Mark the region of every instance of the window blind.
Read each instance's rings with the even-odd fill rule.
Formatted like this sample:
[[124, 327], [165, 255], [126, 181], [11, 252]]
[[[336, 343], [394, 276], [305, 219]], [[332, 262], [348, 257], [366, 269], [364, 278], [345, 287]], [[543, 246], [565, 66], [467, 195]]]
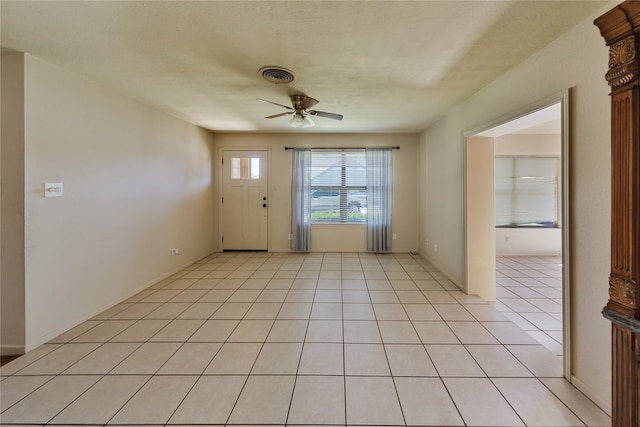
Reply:
[[367, 222], [367, 175], [365, 151], [348, 151], [346, 152], [312, 152], [311, 193], [311, 217], [313, 223], [350, 222]]
[[559, 157], [507, 156], [497, 156], [495, 160], [495, 222], [497, 227], [556, 227], [558, 223], [558, 191]]

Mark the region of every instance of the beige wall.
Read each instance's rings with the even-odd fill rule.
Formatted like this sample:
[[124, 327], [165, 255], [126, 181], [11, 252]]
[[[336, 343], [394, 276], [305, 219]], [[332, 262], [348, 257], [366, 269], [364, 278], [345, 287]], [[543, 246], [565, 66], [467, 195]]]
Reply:
[[[462, 283], [464, 264], [464, 208], [463, 203], [464, 183], [464, 133], [522, 113], [542, 100], [558, 96], [572, 87], [570, 154], [572, 191], [569, 197], [572, 210], [571, 251], [571, 311], [572, 315], [571, 360], [573, 382], [606, 410], [610, 410], [610, 324], [599, 314], [607, 299], [607, 282], [610, 254], [610, 109], [607, 85], [603, 78], [607, 68], [608, 51], [592, 21], [616, 3], [612, 3], [574, 28], [470, 98], [455, 107], [443, 118], [422, 133], [420, 153], [427, 171], [419, 186], [419, 194], [429, 194], [421, 198], [420, 229], [420, 251], [458, 283]], [[438, 244], [438, 252], [434, 252], [433, 244]]]
[[496, 239], [495, 229], [494, 164], [494, 142], [492, 138], [480, 137], [471, 137], [466, 140], [466, 155], [465, 162], [467, 170], [465, 192], [467, 211], [465, 217], [466, 263], [466, 293], [473, 295], [478, 295], [487, 301], [495, 301], [496, 295], [496, 260], [494, 250]]
[[0, 240], [0, 349], [2, 355], [23, 354], [25, 345], [24, 244], [24, 56], [19, 53], [3, 54], [0, 64], [1, 86], [1, 132], [0, 139], [1, 179]]
[[558, 228], [543, 228], [539, 229], [531, 228], [495, 228], [495, 255], [500, 256], [560, 256], [562, 253], [562, 230]]
[[[417, 224], [418, 206], [416, 197], [417, 193], [417, 166], [418, 140], [417, 135], [407, 134], [311, 134], [299, 133], [277, 134], [239, 134], [229, 133], [215, 135], [215, 145], [216, 165], [220, 162], [220, 150], [227, 148], [239, 149], [244, 148], [262, 148], [270, 150], [270, 174], [269, 250], [276, 252], [287, 252], [291, 249], [288, 235], [291, 231], [291, 189], [292, 151], [283, 149], [287, 146], [333, 147], [399, 146], [400, 150], [393, 150], [394, 182], [393, 219], [393, 232], [398, 236], [392, 243], [392, 252], [406, 252], [418, 250]], [[366, 251], [366, 224], [338, 224], [336, 225], [313, 225], [312, 230], [312, 252], [324, 251], [351, 252]], [[215, 183], [217, 192], [220, 184]]]
[[[215, 250], [211, 155], [212, 133], [131, 101], [110, 90], [27, 54], [25, 60], [25, 163], [26, 345], [29, 350], [177, 270]], [[64, 196], [59, 198], [43, 198], [43, 185], [46, 181], [64, 183]], [[175, 257], [170, 253], [173, 247], [179, 248], [180, 255]]]
[[503, 155], [554, 155], [561, 156], [561, 135], [547, 134], [509, 134], [494, 138], [494, 151], [496, 156]]

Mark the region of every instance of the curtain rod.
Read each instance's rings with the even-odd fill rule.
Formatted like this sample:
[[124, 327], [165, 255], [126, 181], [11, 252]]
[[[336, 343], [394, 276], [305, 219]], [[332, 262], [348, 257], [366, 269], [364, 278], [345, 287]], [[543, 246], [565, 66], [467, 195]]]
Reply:
[[[398, 146], [393, 146], [391, 147], [311, 147], [308, 149], [313, 150], [364, 150], [368, 148], [388, 148], [398, 150], [401, 148]], [[284, 149], [287, 150], [292, 150], [299, 147], [288, 147], [285, 146]], [[308, 148], [306, 147], [300, 147], [301, 148]]]

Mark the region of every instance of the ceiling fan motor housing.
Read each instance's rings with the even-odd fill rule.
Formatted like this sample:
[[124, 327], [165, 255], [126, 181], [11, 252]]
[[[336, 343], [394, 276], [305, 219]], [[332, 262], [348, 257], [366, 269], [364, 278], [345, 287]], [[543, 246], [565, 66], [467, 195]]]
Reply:
[[270, 103], [284, 108], [291, 111], [287, 112], [268, 116], [266, 118], [270, 119], [287, 115], [294, 114], [292, 120], [304, 120], [309, 127], [315, 125], [309, 116], [317, 116], [324, 117], [336, 120], [342, 120], [343, 116], [340, 114], [331, 113], [309, 109], [319, 103], [316, 99], [300, 94], [292, 94], [290, 98], [292, 106], [288, 106], [264, 99], [257, 99], [258, 101]]

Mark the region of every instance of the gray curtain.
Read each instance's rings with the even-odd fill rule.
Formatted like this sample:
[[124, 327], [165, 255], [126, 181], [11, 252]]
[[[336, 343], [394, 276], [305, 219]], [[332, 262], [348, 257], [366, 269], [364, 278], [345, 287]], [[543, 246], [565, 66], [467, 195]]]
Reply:
[[367, 249], [371, 252], [387, 252], [391, 250], [392, 225], [392, 200], [393, 186], [392, 177], [393, 173], [392, 168], [392, 148], [366, 148], [367, 180], [367, 215], [368, 219], [367, 232]]
[[310, 235], [311, 229], [311, 149], [297, 148], [293, 150], [292, 196], [292, 229], [291, 250], [295, 252], [308, 252], [311, 247], [311, 239]]

